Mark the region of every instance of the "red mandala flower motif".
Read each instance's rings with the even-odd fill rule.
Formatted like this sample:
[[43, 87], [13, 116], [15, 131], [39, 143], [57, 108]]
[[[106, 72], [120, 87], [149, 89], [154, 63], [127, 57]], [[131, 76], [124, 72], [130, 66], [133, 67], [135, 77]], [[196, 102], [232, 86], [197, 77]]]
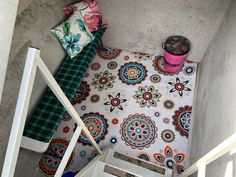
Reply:
[[158, 83], [162, 80], [161, 79], [160, 75], [156, 74], [154, 74], [150, 76], [150, 80], [154, 83]]
[[100, 57], [107, 60], [111, 60], [119, 56], [122, 50], [121, 49], [109, 48], [103, 48], [97, 51], [97, 52]]
[[173, 142], [175, 139], [175, 135], [173, 131], [169, 129], [166, 129], [162, 131], [161, 136], [161, 137], [164, 142], [169, 143]]
[[91, 102], [95, 103], [99, 101], [100, 98], [99, 95], [92, 95], [90, 99], [91, 101]]
[[160, 115], [160, 112], [156, 112], [153, 114], [157, 117], [161, 116]]
[[87, 96], [88, 97], [91, 90], [89, 85], [86, 81], [82, 81], [81, 83], [81, 87], [77, 92], [76, 98], [73, 100], [72, 99], [72, 103], [71, 101], [72, 105], [79, 104], [83, 101], [86, 100]]
[[167, 109], [171, 109], [174, 108], [175, 105], [173, 101], [171, 100], [166, 100], [163, 102], [163, 106]]
[[[90, 113], [82, 115], [81, 118], [83, 121], [85, 125], [90, 132], [93, 137], [97, 143], [98, 143], [104, 139], [106, 134], [108, 133], [108, 125], [107, 120], [104, 116], [104, 115], [97, 113], [90, 112]], [[91, 146], [91, 142], [90, 141], [86, 136], [84, 132], [82, 132], [78, 140], [79, 143], [80, 141], [83, 145], [87, 145]], [[75, 125], [74, 132], [77, 127], [76, 123]]]
[[127, 146], [131, 146], [132, 149], [136, 149], [143, 150], [141, 149], [146, 148], [150, 147], [150, 145], [154, 143], [156, 138], [157, 138], [157, 132], [158, 128], [155, 126], [155, 122], [151, 120], [151, 118], [143, 114], [135, 114], [133, 115], [129, 115], [128, 118], [125, 118], [120, 126], [121, 126], [120, 132], [121, 134], [121, 139], [126, 142], [125, 143]]
[[129, 56], [125, 56], [124, 59], [125, 60], [129, 60], [130, 57]]
[[96, 71], [100, 69], [101, 68], [101, 64], [96, 62], [94, 64], [93, 62], [90, 66], [90, 68], [94, 71]]
[[164, 166], [168, 168], [173, 169], [173, 164], [176, 164], [178, 173], [180, 173], [184, 172], [184, 168], [183, 163], [185, 159], [185, 154], [181, 153], [176, 153], [175, 155], [171, 147], [170, 146], [166, 146], [164, 150], [164, 154], [158, 153], [154, 153], [153, 156], [155, 160], [160, 164], [158, 165]]
[[[69, 143], [67, 140], [61, 139], [56, 139], [52, 140], [47, 150], [42, 156], [39, 162], [39, 166], [40, 170], [41, 171], [46, 175], [52, 176], [55, 174], [58, 167], [63, 157], [67, 147], [68, 147]], [[74, 152], [70, 157], [68, 163], [67, 162], [67, 167], [71, 164], [74, 154]]]
[[164, 124], [165, 123], [166, 124], [170, 123], [170, 119], [166, 117], [163, 119]]
[[178, 111], [177, 109], [175, 112], [175, 116], [174, 114], [173, 119], [174, 120], [173, 123], [175, 126], [176, 131], [179, 131], [182, 136], [186, 136], [188, 138], [190, 128], [190, 124], [192, 108], [193, 107], [187, 106], [183, 107], [180, 107]]
[[85, 76], [87, 79], [89, 77], [89, 73], [86, 73]]
[[65, 133], [68, 133], [70, 129], [70, 127], [69, 126], [65, 126], [63, 129], [64, 134]]
[[151, 158], [150, 157], [147, 153], [144, 152], [140, 154], [139, 153], [138, 158], [146, 161], [150, 161]]
[[117, 123], [118, 125], [119, 120], [117, 118], [113, 118], [115, 119], [112, 119], [112, 124], [116, 125]]
[[165, 70], [164, 65], [163, 67], [164, 61], [164, 56], [155, 56], [155, 59], [153, 61], [153, 66], [156, 71], [158, 71], [159, 74], [162, 74], [167, 76], [168, 75], [172, 76], [179, 73], [179, 71], [175, 73], [171, 73]]

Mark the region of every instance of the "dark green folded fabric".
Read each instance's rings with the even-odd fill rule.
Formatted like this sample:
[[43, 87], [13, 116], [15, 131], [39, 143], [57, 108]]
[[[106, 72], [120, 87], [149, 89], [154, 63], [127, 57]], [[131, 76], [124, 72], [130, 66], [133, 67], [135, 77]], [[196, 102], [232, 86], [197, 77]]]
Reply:
[[[96, 53], [96, 50], [101, 41], [101, 39], [105, 31], [105, 28], [94, 33], [94, 40], [83, 49], [81, 53], [78, 54], [75, 58], [71, 59], [67, 56], [62, 63], [55, 74], [55, 78], [69, 100], [72, 101], [80, 87], [81, 82], [83, 79]], [[47, 88], [38, 105], [33, 115], [27, 124], [24, 131], [24, 136], [47, 143], [50, 141], [66, 111], [65, 109], [57, 99], [50, 89]]]

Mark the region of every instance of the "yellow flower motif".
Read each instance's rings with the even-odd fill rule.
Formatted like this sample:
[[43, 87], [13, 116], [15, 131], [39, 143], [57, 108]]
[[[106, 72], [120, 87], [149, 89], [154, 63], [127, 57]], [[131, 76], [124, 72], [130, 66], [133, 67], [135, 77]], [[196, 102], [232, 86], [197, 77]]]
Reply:
[[114, 76], [106, 70], [107, 71], [101, 72], [99, 73], [94, 75], [93, 82], [90, 84], [96, 87], [96, 89], [97, 87], [99, 91], [103, 91], [101, 90], [111, 88], [113, 87], [113, 83], [116, 77], [117, 76]]
[[132, 97], [137, 100], [138, 103], [139, 101], [140, 107], [145, 107], [145, 106], [149, 107], [151, 106], [155, 107], [157, 106], [157, 102], [161, 96], [161, 94], [156, 91], [158, 90], [155, 90], [154, 86], [148, 86], [150, 87], [144, 86], [146, 87], [139, 86], [138, 89], [139, 90], [135, 92], [137, 93]]

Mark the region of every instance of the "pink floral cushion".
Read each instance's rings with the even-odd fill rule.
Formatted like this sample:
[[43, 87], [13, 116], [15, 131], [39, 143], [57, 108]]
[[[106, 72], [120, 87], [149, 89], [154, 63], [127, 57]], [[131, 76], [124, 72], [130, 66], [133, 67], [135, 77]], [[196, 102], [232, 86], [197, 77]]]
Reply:
[[98, 0], [83, 0], [83, 2], [78, 3], [68, 6], [64, 8], [64, 13], [65, 15], [69, 15], [73, 13], [75, 11], [79, 9], [88, 27], [90, 32], [96, 31], [103, 28], [107, 27], [107, 24], [105, 20], [103, 19], [101, 14], [98, 8], [97, 1]]

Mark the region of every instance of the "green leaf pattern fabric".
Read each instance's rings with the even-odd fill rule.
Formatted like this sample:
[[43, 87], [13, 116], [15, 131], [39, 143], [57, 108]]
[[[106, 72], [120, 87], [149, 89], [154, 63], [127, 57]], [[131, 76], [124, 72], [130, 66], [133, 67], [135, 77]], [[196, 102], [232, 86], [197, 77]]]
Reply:
[[85, 46], [89, 44], [93, 39], [94, 38], [92, 34], [88, 29], [85, 23], [83, 18], [79, 12], [75, 12], [64, 22], [50, 30], [58, 39], [61, 44], [71, 58], [73, 58], [79, 54]]
[[79, 25], [80, 30], [84, 32], [85, 30], [86, 32], [86, 28], [84, 23], [81, 19], [77, 19], [78, 27]]
[[63, 27], [63, 29], [64, 35], [68, 35], [70, 30], [70, 24], [69, 23], [65, 23]]

